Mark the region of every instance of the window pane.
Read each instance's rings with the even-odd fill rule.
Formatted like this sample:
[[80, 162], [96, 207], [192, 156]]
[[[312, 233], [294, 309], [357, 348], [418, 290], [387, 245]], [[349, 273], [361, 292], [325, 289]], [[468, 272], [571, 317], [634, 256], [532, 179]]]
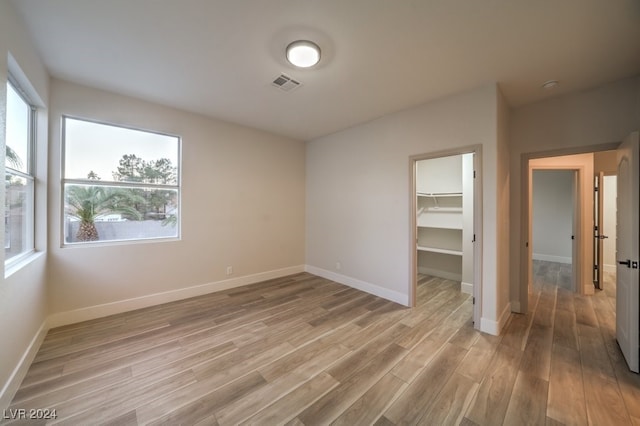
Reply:
[[119, 182], [139, 182], [160, 185], [177, 185], [177, 174], [179, 138], [171, 136], [74, 119], [65, 118], [65, 167], [64, 178], [69, 179], [89, 179]]
[[30, 107], [18, 94], [11, 84], [7, 83], [6, 142], [6, 153], [5, 166], [25, 173], [29, 173], [28, 167], [30, 118]]
[[79, 243], [91, 241], [110, 241], [178, 237], [178, 193], [177, 189], [119, 187], [115, 186], [91, 185], [65, 184], [65, 212], [64, 227], [65, 243]]
[[33, 226], [33, 181], [25, 178], [7, 173], [5, 177], [6, 196], [5, 201], [5, 261], [18, 255], [33, 250], [33, 238], [32, 234]]

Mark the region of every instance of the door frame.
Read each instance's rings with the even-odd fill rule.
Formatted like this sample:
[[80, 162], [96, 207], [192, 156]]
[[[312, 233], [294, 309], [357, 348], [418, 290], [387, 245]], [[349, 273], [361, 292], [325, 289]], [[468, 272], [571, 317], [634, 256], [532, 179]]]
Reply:
[[604, 275], [603, 254], [604, 240], [600, 238], [603, 234], [603, 214], [604, 210], [603, 206], [604, 196], [604, 172], [594, 172], [594, 238], [593, 242], [594, 262], [594, 287], [599, 290], [603, 290], [603, 283], [602, 283]]
[[546, 151], [522, 153], [520, 157], [520, 193], [522, 194], [520, 200], [521, 213], [519, 243], [519, 252], [512, 253], [512, 256], [519, 256], [520, 262], [518, 282], [519, 290], [519, 296], [516, 307], [513, 310], [520, 313], [528, 313], [529, 294], [528, 290], [530, 270], [530, 266], [527, 260], [529, 248], [527, 244], [530, 240], [529, 233], [529, 223], [530, 219], [529, 202], [530, 183], [529, 162], [531, 160], [570, 155], [594, 153], [602, 151], [616, 150], [621, 142], [619, 141], [581, 147]]
[[410, 307], [416, 307], [417, 277], [417, 218], [416, 173], [418, 161], [443, 157], [472, 153], [474, 170], [475, 171], [473, 201], [474, 217], [473, 221], [475, 240], [473, 248], [473, 275], [474, 279], [473, 288], [473, 299], [474, 303], [473, 312], [474, 328], [479, 330], [482, 312], [482, 166], [482, 158], [481, 154], [482, 146], [478, 144], [469, 146], [409, 156], [409, 181], [410, 195], [409, 222], [410, 226], [409, 233], [409, 246], [410, 256], [409, 273], [410, 277], [409, 302]]
[[[594, 177], [598, 176], [598, 195], [599, 199], [598, 214], [598, 223], [594, 217], [594, 222], [598, 227], [598, 234], [600, 237], [604, 236], [605, 238], [594, 239], [594, 254], [596, 243], [598, 246], [598, 264], [599, 268], [597, 274], [599, 284], [596, 288], [600, 290], [604, 290], [603, 281], [604, 283], [605, 263], [604, 259], [606, 250], [604, 248], [606, 244], [604, 240], [610, 238], [610, 236], [605, 234], [605, 216], [609, 217], [610, 213], [605, 215], [606, 210], [604, 200], [608, 193], [605, 189], [605, 182], [606, 178], [617, 177], [617, 174], [612, 172], [600, 172]], [[615, 240], [609, 240], [613, 242], [613, 253], [615, 258]], [[616, 222], [617, 218], [617, 214], [614, 214], [613, 221]], [[611, 233], [611, 229], [609, 229], [609, 233]], [[614, 261], [614, 269], [616, 265]]]
[[574, 292], [582, 293], [580, 284], [582, 281], [582, 258], [581, 254], [582, 242], [584, 237], [582, 232], [584, 220], [582, 213], [583, 195], [580, 190], [585, 174], [585, 170], [584, 166], [569, 165], [533, 165], [529, 161], [528, 170], [529, 182], [528, 187], [527, 200], [528, 210], [527, 208], [528, 233], [526, 236], [529, 243], [526, 267], [528, 271], [527, 274], [527, 287], [530, 292], [533, 287], [532, 267], [533, 259], [533, 172], [537, 170], [553, 170], [570, 171], [574, 172], [573, 183], [573, 189], [574, 195], [572, 210], [573, 219], [572, 230], [572, 234], [575, 238], [572, 242], [572, 288]]

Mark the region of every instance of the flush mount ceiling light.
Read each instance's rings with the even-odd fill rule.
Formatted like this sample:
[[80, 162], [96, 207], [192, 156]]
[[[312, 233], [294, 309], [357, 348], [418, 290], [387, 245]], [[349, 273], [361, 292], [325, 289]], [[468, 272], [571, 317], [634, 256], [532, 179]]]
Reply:
[[551, 80], [544, 82], [541, 87], [546, 90], [552, 89], [558, 86], [559, 82], [556, 80]]
[[319, 61], [321, 52], [319, 46], [310, 41], [304, 40], [298, 40], [289, 44], [286, 49], [286, 56], [288, 61], [293, 65], [300, 68], [308, 68], [316, 65]]

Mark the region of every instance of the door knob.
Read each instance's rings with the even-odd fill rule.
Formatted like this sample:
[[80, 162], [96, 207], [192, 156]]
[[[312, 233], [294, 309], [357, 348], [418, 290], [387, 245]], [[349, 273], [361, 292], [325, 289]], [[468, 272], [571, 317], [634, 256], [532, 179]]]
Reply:
[[631, 263], [630, 259], [628, 259], [624, 261], [619, 261], [617, 262], [621, 265], [625, 265], [629, 268], [631, 267]]

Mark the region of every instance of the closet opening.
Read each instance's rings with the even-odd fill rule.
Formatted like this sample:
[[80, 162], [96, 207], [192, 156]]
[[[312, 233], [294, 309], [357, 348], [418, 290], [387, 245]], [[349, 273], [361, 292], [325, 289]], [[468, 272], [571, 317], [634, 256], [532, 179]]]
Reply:
[[411, 189], [412, 193], [411, 220], [411, 278], [410, 304], [413, 308], [451, 298], [468, 300], [471, 305], [470, 316], [476, 329], [480, 329], [480, 310], [481, 280], [479, 256], [481, 214], [480, 197], [479, 147], [460, 151], [450, 151], [411, 157]]

